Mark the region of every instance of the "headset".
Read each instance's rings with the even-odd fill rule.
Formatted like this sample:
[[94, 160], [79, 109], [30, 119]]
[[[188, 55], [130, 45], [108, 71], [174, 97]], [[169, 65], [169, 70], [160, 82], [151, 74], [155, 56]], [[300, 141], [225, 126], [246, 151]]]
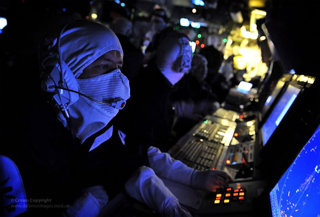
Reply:
[[[53, 98], [56, 103], [61, 111], [62, 111], [66, 118], [70, 118], [69, 112], [68, 110], [69, 106], [73, 104], [79, 100], [80, 95], [100, 104], [105, 104], [113, 107], [120, 110], [124, 108], [126, 104], [125, 100], [119, 97], [107, 99], [105, 99], [102, 101], [97, 100], [80, 92], [78, 83], [76, 80], [75, 76], [67, 64], [62, 57], [60, 46], [61, 37], [65, 30], [68, 26], [68, 24], [63, 27], [58, 36], [56, 40], [55, 39], [51, 48], [55, 48], [54, 55], [51, 55], [50, 58], [54, 57], [55, 64], [53, 68], [50, 73], [46, 73], [45, 77], [42, 81], [42, 89], [47, 92], [53, 94], [52, 98]], [[42, 65], [45, 63], [49, 59], [44, 59]]]
[[[180, 72], [189, 71], [189, 70], [191, 67], [192, 54], [192, 52], [191, 47], [190, 47], [188, 38], [185, 36], [178, 39], [179, 51], [178, 57], [174, 63], [173, 67], [175, 71]], [[189, 48], [191, 49], [188, 49]]]

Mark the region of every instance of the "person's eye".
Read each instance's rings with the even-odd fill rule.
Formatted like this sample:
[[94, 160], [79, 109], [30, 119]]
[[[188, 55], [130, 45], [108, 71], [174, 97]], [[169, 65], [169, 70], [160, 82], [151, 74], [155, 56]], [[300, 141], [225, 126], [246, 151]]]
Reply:
[[107, 65], [101, 64], [102, 65], [98, 64], [100, 65], [96, 65], [94, 68], [94, 70], [100, 74], [102, 74], [107, 73], [110, 69], [109, 65]]

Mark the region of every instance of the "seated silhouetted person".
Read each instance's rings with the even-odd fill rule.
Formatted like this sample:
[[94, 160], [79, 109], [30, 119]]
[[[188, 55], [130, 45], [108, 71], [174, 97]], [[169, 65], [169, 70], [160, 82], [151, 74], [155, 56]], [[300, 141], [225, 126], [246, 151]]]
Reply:
[[206, 80], [212, 89], [212, 91], [216, 96], [219, 103], [225, 102], [224, 101], [229, 91], [229, 86], [225, 76], [223, 74], [219, 73], [219, 70], [223, 61], [223, 54], [213, 46], [211, 45], [201, 49], [199, 53], [206, 57], [208, 61], [208, 75], [206, 78]]
[[208, 72], [207, 65], [207, 60], [203, 55], [199, 54], [195, 54], [193, 57], [190, 72], [186, 75], [183, 78], [177, 85], [172, 95], [172, 99], [175, 110], [175, 114], [176, 118], [174, 129], [177, 137], [180, 137], [188, 131], [206, 115], [211, 114], [219, 107], [216, 96], [212, 92], [211, 88], [205, 80]]
[[45, 39], [41, 52], [41, 82], [43, 98], [40, 102], [22, 109], [19, 114], [15, 114], [13, 121], [17, 120], [11, 133], [10, 155], [19, 168], [25, 188], [27, 198], [28, 216], [80, 216], [96, 216], [102, 208], [114, 195], [123, 190], [126, 180], [144, 163], [140, 161], [140, 157], [128, 151], [122, 144], [117, 130], [108, 124], [123, 106], [130, 95], [129, 80], [119, 71], [122, 64], [123, 52], [119, 41], [115, 34], [108, 28], [100, 24], [87, 21], [77, 21], [64, 27], [51, 37]]
[[170, 100], [173, 87], [189, 70], [191, 66], [192, 53], [188, 38], [183, 34], [175, 31], [169, 33], [161, 40], [157, 49], [154, 61], [141, 71], [139, 75], [131, 84], [131, 97], [125, 109], [119, 114], [120, 122], [126, 129], [127, 137], [134, 148], [142, 149], [139, 151], [144, 151], [151, 145], [159, 148], [163, 151], [168, 150], [174, 142], [171, 133], [174, 115], [173, 105]]
[[166, 36], [168, 32], [173, 31], [173, 27], [169, 25], [169, 18], [167, 15], [166, 11], [162, 8], [153, 9], [150, 20], [151, 22], [151, 26], [150, 30], [146, 33], [144, 41], [144, 46], [146, 46], [145, 53], [145, 58], [144, 62], [147, 63], [154, 58], [157, 48], [161, 40]]
[[130, 37], [132, 37], [132, 22], [126, 18], [122, 17], [120, 17], [115, 19], [112, 23], [111, 27], [112, 29], [116, 34], [120, 42], [124, 52], [122, 71], [128, 78], [130, 80], [132, 80], [137, 74], [140, 70], [142, 66], [144, 56], [139, 48], [136, 48], [130, 40]]
[[[130, 96], [129, 80], [121, 72], [123, 53], [120, 43], [115, 34], [107, 27], [97, 23], [86, 21], [80, 21], [65, 26], [44, 48], [45, 53], [41, 62], [42, 75], [41, 79], [44, 101], [30, 107], [22, 109], [23, 115], [19, 117], [12, 133], [15, 137], [10, 140], [10, 146], [14, 147], [13, 159], [18, 167], [25, 187], [28, 216], [63, 216], [94, 217], [99, 216], [104, 209], [115, 196], [122, 192], [151, 208], [163, 216], [172, 216], [191, 217], [190, 212], [181, 205], [179, 200], [169, 189], [162, 180], [168, 179], [196, 189], [211, 191], [218, 187], [225, 186], [231, 178], [223, 172], [210, 170], [206, 171], [194, 170], [181, 162], [173, 159], [167, 154], [154, 147], [149, 146], [143, 157], [129, 147], [125, 142], [124, 135], [116, 126], [112, 125], [112, 120], [125, 105]], [[13, 163], [7, 160], [6, 164], [11, 171], [5, 171], [4, 175], [8, 175], [9, 181], [12, 186], [1, 183], [0, 188], [10, 193], [3, 196], [15, 196], [19, 199], [24, 199], [24, 195], [12, 194], [11, 189], [22, 191], [22, 184], [17, 175], [17, 169]], [[173, 83], [180, 79], [188, 65], [178, 64], [183, 69], [178, 68], [173, 72], [168, 67], [160, 68], [162, 73]], [[160, 63], [167, 63], [181, 57], [180, 50], [174, 47], [175, 52], [163, 59], [159, 59]], [[181, 46], [189, 43], [183, 38]], [[189, 61], [188, 56], [183, 60]]]

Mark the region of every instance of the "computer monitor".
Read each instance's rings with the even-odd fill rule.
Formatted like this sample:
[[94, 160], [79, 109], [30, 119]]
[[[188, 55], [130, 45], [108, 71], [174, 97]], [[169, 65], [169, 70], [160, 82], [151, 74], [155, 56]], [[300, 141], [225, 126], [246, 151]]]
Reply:
[[282, 89], [285, 85], [285, 81], [281, 80], [279, 80], [273, 90], [271, 94], [272, 95], [269, 95], [264, 104], [262, 111], [262, 116], [263, 118], [272, 106], [276, 98], [277, 98], [280, 93]]
[[237, 87], [237, 91], [245, 94], [249, 93], [249, 92], [251, 89], [253, 85], [254, 84], [245, 81], [241, 81], [238, 85]]
[[303, 217], [310, 216], [316, 217], [320, 216], [320, 208], [319, 204], [320, 198], [320, 145], [320, 125], [318, 127], [312, 136], [295, 159], [291, 165], [276, 184], [269, 194], [272, 213], [272, 217], [279, 217], [286, 216]]
[[278, 126], [293, 103], [298, 95], [301, 89], [289, 84], [287, 88], [279, 100], [262, 126], [262, 145], [266, 145], [268, 141], [277, 127]]

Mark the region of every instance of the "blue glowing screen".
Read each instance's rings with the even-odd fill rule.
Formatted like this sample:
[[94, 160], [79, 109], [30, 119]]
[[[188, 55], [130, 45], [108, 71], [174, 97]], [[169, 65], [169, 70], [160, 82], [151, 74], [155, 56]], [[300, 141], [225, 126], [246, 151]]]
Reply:
[[264, 123], [262, 127], [262, 131], [263, 145], [265, 145], [268, 141], [275, 130], [291, 106], [296, 98], [300, 90], [300, 89], [295, 87], [291, 85], [289, 85], [285, 92], [281, 97], [278, 102], [275, 106], [265, 123]]
[[320, 125], [318, 128], [299, 154], [294, 161], [275, 186], [270, 193], [270, 199], [273, 217], [282, 217], [286, 216], [299, 217], [316, 217], [320, 216], [320, 203], [319, 205], [320, 197]]
[[262, 112], [262, 116], [264, 116], [268, 111], [273, 104], [275, 100], [280, 93], [285, 84], [285, 82], [281, 80], [279, 80], [276, 85], [271, 94], [267, 99], [264, 105]]

